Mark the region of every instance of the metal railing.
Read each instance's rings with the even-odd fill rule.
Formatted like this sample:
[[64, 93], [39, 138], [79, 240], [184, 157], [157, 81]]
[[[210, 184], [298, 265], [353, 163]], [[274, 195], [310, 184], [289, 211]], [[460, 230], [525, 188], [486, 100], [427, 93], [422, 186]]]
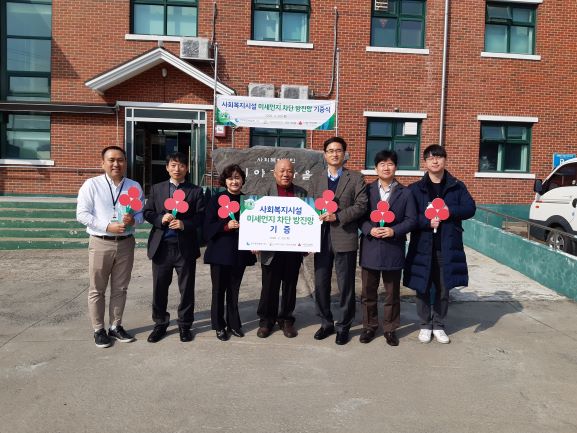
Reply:
[[[577, 246], [577, 236], [566, 232], [564, 230], [547, 226], [529, 221], [525, 219], [506, 214], [487, 208], [481, 206], [477, 206], [477, 212], [473, 219], [523, 237], [527, 239], [546, 243], [552, 248], [558, 250], [576, 252], [573, 246]], [[543, 238], [538, 238], [531, 234], [536, 232], [543, 233]], [[572, 247], [568, 249], [563, 247], [572, 243]]]

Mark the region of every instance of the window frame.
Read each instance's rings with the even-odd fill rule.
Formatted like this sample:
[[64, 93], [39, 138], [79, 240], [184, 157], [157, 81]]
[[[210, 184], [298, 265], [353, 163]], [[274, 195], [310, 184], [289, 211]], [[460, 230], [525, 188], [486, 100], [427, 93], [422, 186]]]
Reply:
[[[410, 171], [420, 170], [420, 162], [419, 157], [421, 145], [422, 119], [420, 118], [404, 118], [382, 117], [367, 117], [366, 123], [365, 144], [365, 169], [368, 170], [375, 169], [374, 160], [369, 161], [367, 160], [368, 152], [368, 140], [390, 140], [390, 145], [388, 148], [384, 148], [381, 150], [395, 150], [395, 144], [406, 142], [416, 142], [415, 155], [415, 164], [410, 166], [408, 165], [397, 165], [397, 170]], [[381, 135], [369, 135], [369, 126], [371, 122], [378, 123], [391, 123], [391, 136], [389, 137]], [[408, 122], [417, 123], [417, 134], [409, 136], [396, 135], [398, 126]]]
[[[285, 148], [292, 148], [296, 149], [296, 147], [280, 146], [281, 138], [302, 138], [302, 146], [297, 148], [305, 149], [306, 145], [306, 141], [307, 137], [306, 130], [299, 130], [275, 128], [252, 128], [251, 126], [250, 131], [249, 144], [249, 148], [257, 146], [253, 142], [254, 137], [275, 137], [275, 146], [268, 146], [266, 147]], [[270, 131], [266, 132], [256, 133], [256, 129], [264, 129]], [[271, 132], [274, 130], [276, 132]], [[293, 132], [286, 132], [291, 131]]]
[[[291, 0], [278, 0], [278, 5], [257, 4], [257, 0], [251, 0], [251, 40], [262, 42], [279, 42], [301, 44], [305, 44], [309, 43], [310, 33], [310, 19], [311, 11], [310, 0], [307, 0], [309, 4], [305, 5], [295, 3], [291, 3]], [[279, 20], [278, 39], [271, 41], [262, 39], [255, 39], [255, 11], [262, 11], [279, 12]], [[305, 14], [307, 19], [306, 28], [306, 37], [304, 41], [287, 41], [283, 40], [283, 13], [296, 13]], [[297, 9], [291, 9], [291, 7], [295, 8]]]
[[[479, 138], [478, 173], [485, 173], [520, 174], [529, 174], [530, 170], [532, 138], [532, 131], [533, 123], [519, 122], [491, 121], [481, 121], [480, 124]], [[526, 145], [526, 152], [525, 161], [521, 161], [521, 166], [525, 165], [525, 169], [515, 170], [505, 169], [504, 165], [506, 158], [508, 144]], [[481, 169], [481, 153], [483, 144], [487, 144], [498, 145], [497, 154], [497, 167], [493, 170]], [[483, 126], [495, 126], [504, 128], [504, 139], [483, 139]], [[527, 139], [508, 139], [508, 127], [523, 127], [527, 128]]]
[[[186, 1], [180, 0], [131, 0], [130, 17], [130, 30], [131, 34], [138, 35], [160, 36], [177, 37], [198, 37], [198, 24], [199, 0]], [[136, 33], [135, 28], [135, 4], [146, 5], [150, 5], [163, 6], [163, 34]], [[196, 20], [195, 27], [196, 31], [194, 35], [167, 35], [168, 21], [168, 6], [176, 6], [187, 7], [196, 9]]]
[[[537, 36], [537, 15], [538, 3], [518, 3], [498, 1], [487, 1], [485, 5], [485, 23], [484, 46], [484, 52], [491, 53], [518, 55], [528, 56], [535, 55], [536, 42]], [[532, 28], [533, 32], [531, 52], [527, 53], [515, 53], [511, 52], [511, 27], [521, 27]], [[496, 25], [505, 26], [507, 30], [507, 51], [504, 52], [492, 51], [487, 50], [487, 25]], [[511, 19], [504, 19], [491, 21], [489, 17], [489, 7], [491, 6], [507, 7], [510, 11]], [[533, 21], [531, 25], [521, 22], [514, 22], [512, 16], [512, 8], [531, 10]]]
[[[29, 112], [0, 112], [0, 160], [13, 160], [42, 161], [46, 161], [50, 160], [52, 156], [51, 125], [52, 118], [50, 114]], [[7, 155], [6, 151], [8, 144], [8, 131], [17, 131], [40, 132], [48, 132], [49, 139], [47, 140], [50, 147], [48, 158], [23, 158], [20, 156], [16, 157]], [[16, 128], [8, 129], [8, 119], [10, 115], [34, 115], [47, 117], [49, 122], [49, 128]]]
[[[51, 99], [51, 84], [52, 60], [50, 56], [50, 71], [46, 72], [30, 71], [9, 71], [7, 59], [8, 39], [19, 40], [31, 40], [50, 41], [50, 51], [52, 47], [52, 24], [50, 36], [26, 36], [22, 35], [12, 36], [8, 36], [7, 21], [8, 16], [6, 5], [10, 3], [45, 5], [52, 6], [52, 0], [37, 0], [33, 1], [21, 0], [0, 0], [0, 100], [5, 101], [42, 101], [49, 102]], [[17, 92], [13, 94], [10, 93], [10, 80], [12, 77], [33, 78], [47, 78], [48, 92]]]
[[[378, 11], [375, 10], [375, 2], [372, 0], [371, 9], [370, 38], [370, 46], [373, 47], [414, 49], [425, 49], [426, 33], [426, 17], [427, 13], [426, 0], [422, 0], [422, 15], [404, 14], [401, 13], [402, 8], [401, 7], [403, 0], [397, 0], [398, 11], [394, 13]], [[394, 18], [397, 20], [395, 36], [396, 44], [391, 46], [387, 45], [376, 45], [374, 40], [373, 21], [379, 18]], [[415, 21], [422, 22], [423, 29], [421, 37], [420, 46], [416, 47], [408, 47], [400, 45], [401, 23], [406, 21]]]

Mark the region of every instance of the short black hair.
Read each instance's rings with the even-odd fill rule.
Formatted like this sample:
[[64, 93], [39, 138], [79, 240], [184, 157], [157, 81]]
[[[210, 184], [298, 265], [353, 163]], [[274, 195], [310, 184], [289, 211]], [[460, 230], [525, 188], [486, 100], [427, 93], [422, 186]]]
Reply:
[[219, 182], [220, 186], [226, 187], [226, 179], [230, 178], [236, 172], [241, 176], [243, 185], [245, 184], [246, 174], [238, 164], [232, 164], [225, 167], [221, 173], [219, 177]]
[[425, 161], [428, 157], [432, 156], [445, 158], [447, 157], [447, 153], [444, 147], [438, 144], [433, 144], [431, 145], [430, 145], [424, 150], [423, 154], [423, 158]]
[[375, 155], [374, 160], [374, 162], [375, 168], [380, 162], [389, 160], [393, 162], [396, 167], [398, 164], [398, 157], [396, 152], [392, 150], [381, 150]]
[[185, 154], [179, 151], [168, 154], [166, 157], [166, 165], [167, 165], [172, 161], [174, 161], [183, 164], [188, 167], [189, 164], [188, 160], [188, 156]]
[[120, 147], [115, 145], [111, 145], [104, 148], [101, 152], [101, 157], [103, 161], [104, 159], [104, 157], [107, 152], [111, 150], [121, 151], [126, 159], [126, 153], [124, 149]]
[[328, 145], [334, 142], [341, 144], [343, 151], [346, 151], [347, 145], [346, 141], [342, 138], [337, 136], [335, 136], [326, 140], [323, 144], [323, 150], [326, 152]]

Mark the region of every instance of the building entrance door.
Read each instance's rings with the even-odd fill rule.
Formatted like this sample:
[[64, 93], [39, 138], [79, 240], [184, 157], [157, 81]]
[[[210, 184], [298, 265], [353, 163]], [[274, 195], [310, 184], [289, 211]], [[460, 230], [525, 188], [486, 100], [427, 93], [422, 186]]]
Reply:
[[127, 109], [126, 124], [126, 148], [129, 161], [129, 176], [141, 184], [147, 196], [151, 186], [169, 178], [166, 169], [166, 155], [178, 151], [187, 155], [189, 166], [188, 180], [198, 185], [202, 185], [204, 179], [206, 154], [206, 117], [204, 112], [149, 109]]

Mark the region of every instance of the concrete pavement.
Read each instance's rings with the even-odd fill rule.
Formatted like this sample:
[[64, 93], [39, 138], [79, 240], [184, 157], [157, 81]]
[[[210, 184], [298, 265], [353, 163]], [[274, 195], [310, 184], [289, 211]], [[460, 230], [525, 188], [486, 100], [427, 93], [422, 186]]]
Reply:
[[[139, 249], [125, 313], [125, 327], [137, 335], [138, 341], [102, 349], [95, 348], [86, 312], [87, 254], [85, 250], [0, 251], [0, 432], [367, 432], [577, 432], [577, 306], [520, 274], [468, 249], [471, 279], [470, 288], [454, 290], [449, 315], [450, 345], [418, 343], [413, 293], [404, 288], [399, 348], [388, 347], [381, 336], [368, 345], [359, 344], [360, 310], [348, 346], [335, 346], [333, 337], [317, 343], [312, 336], [318, 327], [311, 295], [312, 260], [308, 258], [301, 273], [296, 314], [299, 337], [288, 340], [278, 330], [265, 341], [256, 337], [256, 308], [260, 286], [260, 268], [248, 268], [241, 290], [241, 313], [247, 337], [221, 343], [210, 329], [210, 269], [199, 261], [197, 277], [196, 339], [191, 343], [180, 343], [177, 331], [155, 345], [145, 342], [150, 329], [151, 271], [143, 249]], [[173, 314], [177, 304], [177, 289], [172, 285], [169, 306]]]

